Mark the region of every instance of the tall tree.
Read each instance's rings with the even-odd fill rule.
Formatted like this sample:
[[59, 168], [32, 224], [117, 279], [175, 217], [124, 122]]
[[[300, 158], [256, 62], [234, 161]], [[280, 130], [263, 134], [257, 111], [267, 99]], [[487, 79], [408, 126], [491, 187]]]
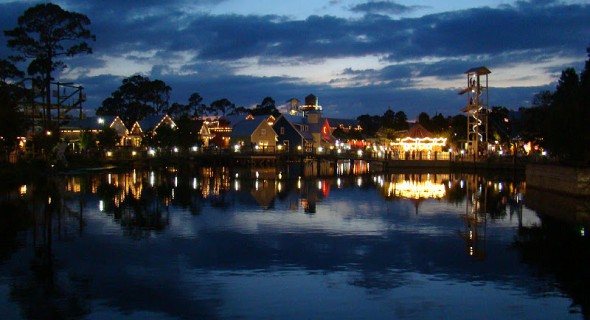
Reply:
[[19, 102], [28, 92], [22, 87], [16, 84], [22, 78], [23, 74], [9, 61], [0, 58], [0, 144], [7, 152], [15, 146], [16, 138], [24, 134], [26, 126], [24, 115], [18, 107]]
[[399, 111], [395, 113], [394, 124], [394, 129], [397, 130], [407, 130], [409, 127], [407, 115], [403, 111]]
[[418, 116], [418, 123], [428, 130], [432, 132], [432, 128], [430, 116], [425, 112], [421, 112]]
[[549, 108], [547, 120], [545, 124], [547, 130], [544, 136], [545, 146], [555, 154], [560, 156], [564, 160], [570, 160], [577, 161], [581, 160], [588, 147], [580, 144], [580, 139], [587, 135], [586, 128], [587, 124], [585, 119], [581, 116], [583, 113], [581, 101], [581, 94], [579, 77], [573, 68], [568, 68], [563, 70], [555, 91], [552, 102]]
[[195, 92], [189, 97], [188, 102], [189, 110], [192, 111], [192, 116], [196, 117], [200, 117], [206, 114], [207, 110], [207, 106], [206, 105], [202, 103], [203, 99], [203, 98], [199, 93]]
[[272, 97], [268, 96], [269, 97], [265, 97], [261, 103], [256, 105], [255, 108], [250, 111], [251, 114], [255, 116], [258, 115], [273, 115], [278, 116], [280, 113], [276, 107], [275, 103], [276, 103], [274, 99]]
[[437, 113], [435, 116], [430, 119], [430, 130], [435, 133], [439, 133], [446, 132], [449, 128], [449, 123], [448, 119], [444, 117], [441, 113]]
[[385, 111], [382, 117], [382, 126], [386, 128], [394, 128], [395, 126], [395, 113], [391, 108], [387, 108], [389, 109]]
[[105, 127], [98, 133], [96, 138], [99, 143], [99, 146], [104, 149], [105, 148], [114, 148], [119, 141], [119, 137], [115, 129], [109, 127]]
[[371, 137], [375, 135], [380, 128], [381, 126], [381, 117], [376, 115], [372, 116], [368, 114], [366, 114], [358, 117], [357, 116], [357, 120], [359, 124], [363, 129], [363, 134], [369, 137]]
[[93, 51], [86, 40], [95, 40], [95, 36], [87, 28], [91, 20], [83, 14], [63, 10], [60, 6], [50, 3], [36, 5], [26, 10], [18, 19], [18, 27], [3, 32], [8, 39], [7, 45], [20, 53], [12, 58], [16, 61], [30, 60], [27, 71], [28, 75], [39, 75], [43, 84], [46, 104], [45, 109], [46, 126], [51, 118], [50, 104], [51, 100], [51, 84], [53, 71], [62, 70], [66, 67], [64, 62], [58, 59], [65, 56], [74, 56], [80, 54], [89, 54]]
[[209, 110], [214, 114], [224, 116], [232, 112], [235, 108], [235, 104], [231, 103], [232, 102], [225, 98], [222, 98], [211, 103]]
[[148, 78], [141, 75], [134, 75], [123, 80], [121, 86], [111, 94], [111, 96], [103, 101], [102, 106], [97, 109], [96, 115], [119, 115], [127, 124], [131, 124], [136, 121], [145, 118], [146, 116], [156, 114], [169, 109], [167, 108], [169, 96], [171, 88], [162, 81], [157, 79], [153, 81]]

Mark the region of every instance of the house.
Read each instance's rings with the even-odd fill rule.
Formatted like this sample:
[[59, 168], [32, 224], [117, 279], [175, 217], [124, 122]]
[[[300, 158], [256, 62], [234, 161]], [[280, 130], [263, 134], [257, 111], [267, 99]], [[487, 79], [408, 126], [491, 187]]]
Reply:
[[287, 149], [291, 151], [300, 150], [304, 150], [309, 153], [316, 148], [321, 147], [326, 148], [335, 143], [335, 138], [333, 137], [329, 122], [325, 118], [321, 118], [321, 113], [309, 112], [304, 116], [285, 114], [280, 116], [273, 127], [278, 135], [278, 141]]
[[129, 135], [129, 131], [121, 119], [117, 116], [97, 116], [93, 117], [88, 117], [84, 119], [70, 121], [60, 127], [61, 136], [65, 139], [71, 142], [79, 141], [82, 133], [86, 131], [95, 134], [102, 132], [106, 128], [111, 128], [116, 132], [120, 139], [118, 143], [119, 146], [125, 146], [130, 145], [131, 141]]
[[158, 115], [149, 116], [140, 121], [136, 121], [133, 125], [129, 132], [129, 137], [131, 141], [130, 145], [137, 147], [141, 146], [142, 142], [145, 137], [149, 135], [153, 136], [158, 128], [163, 125], [167, 125], [172, 128], [176, 128], [176, 124], [168, 114], [162, 116]]
[[273, 116], [267, 117], [264, 116], [255, 118], [250, 115], [248, 118], [237, 123], [232, 128], [232, 130], [229, 136], [231, 140], [232, 145], [242, 148], [252, 148], [252, 150], [259, 148], [265, 149], [267, 148], [274, 150], [277, 144], [277, 133], [274, 131], [272, 126], [275, 120]]
[[281, 147], [290, 152], [295, 152], [303, 150], [308, 152], [312, 150], [313, 146], [313, 137], [309, 131], [309, 126], [302, 123], [302, 118], [297, 116], [283, 114], [277, 118], [273, 125], [273, 129], [277, 134], [278, 143]]

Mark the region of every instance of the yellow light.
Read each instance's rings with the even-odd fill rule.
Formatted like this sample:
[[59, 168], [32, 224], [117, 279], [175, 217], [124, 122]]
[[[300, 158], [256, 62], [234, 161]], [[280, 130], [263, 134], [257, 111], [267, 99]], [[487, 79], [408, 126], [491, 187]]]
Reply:
[[137, 153], [134, 149], [132, 152], [132, 156], [136, 156], [137, 154]]
[[108, 156], [106, 157], [112, 157], [113, 154], [112, 151], [107, 151], [106, 155]]

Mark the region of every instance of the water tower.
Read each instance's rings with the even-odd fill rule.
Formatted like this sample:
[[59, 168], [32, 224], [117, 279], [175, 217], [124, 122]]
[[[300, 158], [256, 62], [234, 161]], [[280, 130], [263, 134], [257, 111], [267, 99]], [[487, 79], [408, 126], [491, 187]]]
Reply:
[[460, 95], [466, 94], [467, 100], [467, 105], [461, 111], [466, 113], [467, 119], [467, 142], [465, 148], [467, 152], [475, 157], [483, 154], [487, 150], [488, 138], [488, 114], [489, 110], [488, 97], [488, 75], [492, 72], [484, 66], [474, 68], [470, 69], [465, 72], [467, 79], [467, 87], [459, 92]]

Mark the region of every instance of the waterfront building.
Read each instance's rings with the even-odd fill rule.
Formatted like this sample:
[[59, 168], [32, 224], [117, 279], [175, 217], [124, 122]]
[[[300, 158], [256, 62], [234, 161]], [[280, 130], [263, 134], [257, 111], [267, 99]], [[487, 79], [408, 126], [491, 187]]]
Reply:
[[258, 150], [274, 150], [277, 144], [277, 135], [272, 126], [276, 120], [273, 116], [265, 117], [266, 116], [257, 117], [249, 116], [232, 126], [232, 130], [229, 136], [232, 144], [236, 149], [246, 148], [253, 151]]
[[71, 120], [60, 127], [60, 134], [63, 139], [72, 143], [79, 142], [83, 132], [90, 132], [95, 135], [99, 134], [101, 132], [106, 128], [113, 128], [119, 137], [118, 146], [124, 146], [131, 145], [131, 139], [129, 135], [129, 131], [122, 120], [117, 116], [96, 116], [94, 117], [89, 117], [82, 119]]
[[131, 141], [131, 145], [135, 147], [140, 147], [142, 142], [145, 137], [151, 135], [151, 136], [155, 135], [156, 131], [159, 127], [163, 125], [167, 125], [172, 128], [176, 128], [176, 124], [169, 115], [165, 114], [166, 115], [157, 115], [149, 116], [139, 121], [135, 122], [130, 130], [129, 134]]
[[286, 149], [292, 151], [301, 151], [310, 152], [317, 148], [326, 148], [334, 144], [336, 140], [332, 134], [332, 130], [330, 124], [327, 119], [322, 117], [322, 107], [318, 104], [318, 99], [315, 95], [311, 94], [305, 98], [305, 105], [299, 106], [296, 104], [300, 101], [296, 99], [289, 100], [290, 106], [289, 114], [282, 114], [277, 120], [273, 127], [277, 133], [279, 143]]

